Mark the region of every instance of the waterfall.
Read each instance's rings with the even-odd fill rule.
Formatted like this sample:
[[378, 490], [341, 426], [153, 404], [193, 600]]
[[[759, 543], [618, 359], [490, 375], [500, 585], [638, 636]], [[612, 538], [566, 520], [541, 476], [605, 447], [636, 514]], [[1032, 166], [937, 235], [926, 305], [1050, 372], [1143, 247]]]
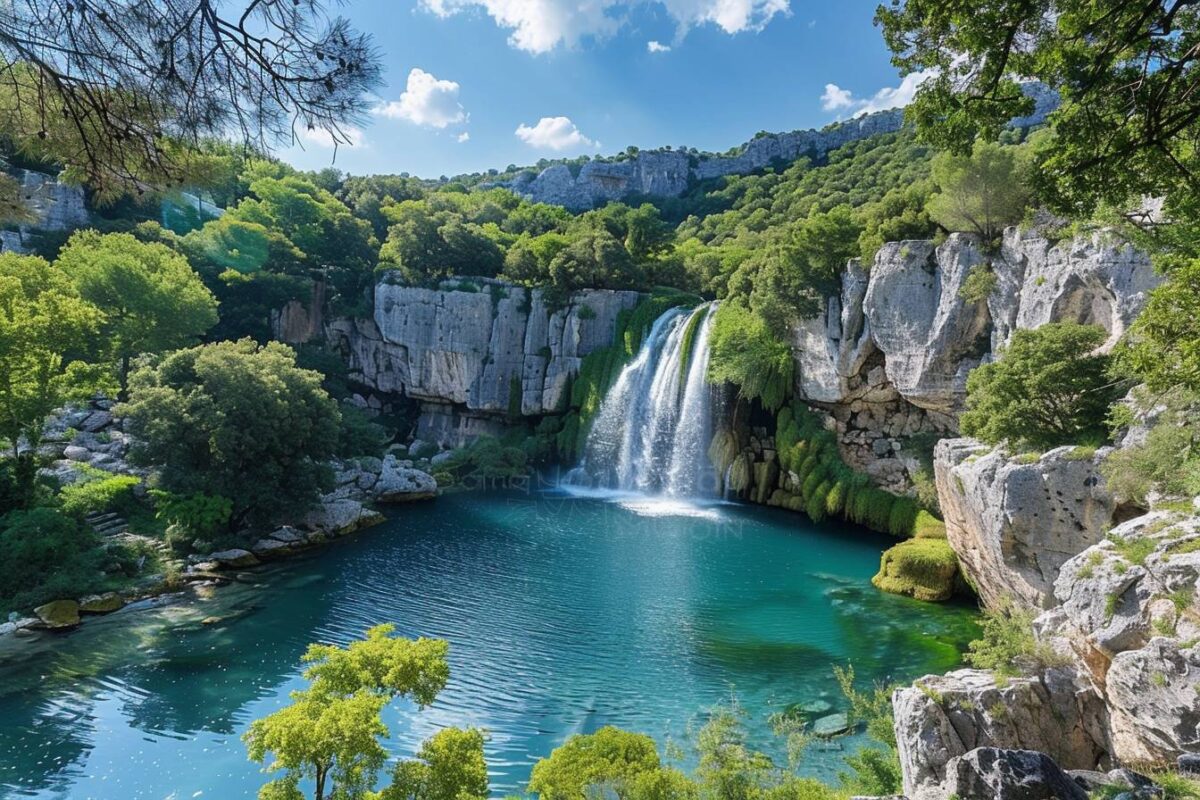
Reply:
[[635, 358], [625, 366], [602, 402], [586, 441], [583, 462], [568, 478], [574, 483], [635, 492], [663, 494], [675, 497], [716, 497], [720, 482], [706, 454], [712, 437], [714, 390], [705, 379], [709, 361], [708, 341], [711, 327], [713, 304], [704, 304], [689, 312], [678, 308], [666, 312], [655, 321]]

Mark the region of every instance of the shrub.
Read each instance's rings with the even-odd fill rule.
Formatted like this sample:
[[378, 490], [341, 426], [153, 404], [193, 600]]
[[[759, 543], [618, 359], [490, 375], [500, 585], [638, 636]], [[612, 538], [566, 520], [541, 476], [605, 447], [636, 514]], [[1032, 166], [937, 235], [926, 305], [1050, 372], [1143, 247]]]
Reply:
[[342, 403], [341, 408], [341, 419], [338, 435], [337, 455], [343, 458], [351, 458], [363, 456], [379, 457], [388, 443], [388, 436], [383, 427], [375, 423], [360, 409], [348, 403]]
[[1044, 449], [1066, 444], [1097, 443], [1107, 438], [1103, 421], [1120, 390], [1108, 376], [1109, 356], [1093, 352], [1107, 337], [1103, 328], [1072, 323], [1050, 323], [1034, 330], [1017, 330], [998, 361], [978, 367], [968, 376], [967, 410], [960, 419], [962, 433], [993, 444], [1006, 440], [1017, 446]]
[[100, 513], [112, 511], [125, 506], [132, 498], [133, 489], [141, 483], [141, 479], [130, 475], [111, 475], [106, 477], [89, 480], [81, 480], [63, 487], [59, 495], [64, 512], [77, 517], [81, 517], [91, 513]]
[[587, 800], [589, 790], [604, 785], [619, 787], [640, 774], [659, 770], [660, 761], [654, 741], [648, 736], [624, 731], [607, 725], [592, 734], [573, 736], [534, 766], [529, 783], [529, 790], [548, 800]]
[[204, 539], [212, 537], [225, 527], [232, 512], [232, 502], [223, 496], [200, 493], [177, 495], [163, 490], [151, 489], [151, 495], [155, 500], [158, 517], [167, 521], [170, 526], [180, 529], [181, 538], [198, 537]]
[[1038, 641], [1034, 635], [1032, 626], [1035, 614], [1032, 610], [1018, 607], [1010, 600], [1005, 600], [997, 606], [984, 611], [981, 638], [971, 643], [964, 659], [975, 668], [990, 670], [1001, 678], [1039, 671], [1048, 667], [1061, 665], [1067, 660], [1046, 644]]
[[989, 264], [978, 264], [970, 270], [959, 291], [959, 296], [971, 303], [977, 303], [985, 301], [998, 285], [998, 277]]
[[14, 511], [0, 518], [0, 609], [19, 610], [64, 597], [77, 597], [103, 586], [102, 567], [104, 556], [92, 531], [78, 520], [50, 508], [43, 507], [25, 511]]
[[772, 411], [779, 409], [791, 394], [794, 364], [790, 346], [771, 332], [765, 321], [738, 302], [725, 302], [716, 311], [710, 333], [709, 379], [718, 382], [726, 381], [738, 387], [739, 395], [746, 399], [758, 399], [765, 408]]

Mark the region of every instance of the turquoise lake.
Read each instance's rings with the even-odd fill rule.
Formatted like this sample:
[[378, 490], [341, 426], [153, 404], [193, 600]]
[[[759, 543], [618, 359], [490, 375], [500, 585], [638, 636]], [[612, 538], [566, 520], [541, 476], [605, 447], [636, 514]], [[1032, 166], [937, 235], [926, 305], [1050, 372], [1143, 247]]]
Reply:
[[[815, 526], [798, 514], [732, 505], [699, 507], [653, 501], [496, 493], [453, 495], [399, 510], [388, 523], [215, 592], [207, 599], [110, 615], [71, 633], [0, 642], [0, 796], [110, 800], [250, 799], [266, 779], [246, 757], [240, 737], [250, 721], [286, 704], [288, 691], [300, 687], [298, 657], [312, 641], [347, 642], [380, 622], [395, 622], [401, 635], [443, 637], [450, 641], [451, 681], [435, 704], [422, 712], [398, 702], [384, 716], [393, 733], [386, 746], [398, 757], [410, 755], [419, 741], [446, 725], [485, 727], [493, 793], [498, 796], [522, 789], [532, 764], [572, 734], [612, 724], [684, 745], [708, 707], [737, 697], [757, 745], [779, 754], [765, 718], [792, 703], [822, 698], [840, 706], [832, 666], [852, 662], [861, 680], [905, 680], [955, 667], [964, 644], [975, 636], [974, 611], [966, 605], [931, 605], [879, 593], [868, 583], [890, 539], [841, 524]], [[830, 779], [861, 736], [810, 749], [804, 771]]]

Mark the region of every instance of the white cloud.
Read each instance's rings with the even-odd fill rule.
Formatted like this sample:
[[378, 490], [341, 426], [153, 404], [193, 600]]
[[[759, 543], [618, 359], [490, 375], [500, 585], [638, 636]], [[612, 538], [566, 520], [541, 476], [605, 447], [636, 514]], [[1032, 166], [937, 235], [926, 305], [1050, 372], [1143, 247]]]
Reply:
[[881, 88], [869, 98], [856, 98], [852, 92], [832, 83], [826, 84], [821, 100], [822, 108], [827, 111], [848, 112], [848, 116], [854, 117], [869, 113], [907, 106], [912, 101], [917, 90], [923, 82], [933, 77], [936, 73], [931, 70], [910, 73], [903, 78], [898, 86]]
[[647, 50], [651, 53], [661, 53], [668, 52], [672, 49], [670, 45], [665, 45], [655, 40], [651, 40], [647, 42]]
[[530, 146], [540, 149], [548, 149], [558, 151], [595, 147], [600, 145], [583, 134], [570, 119], [564, 116], [557, 117], [543, 117], [532, 127], [522, 124], [515, 131], [516, 136]]
[[460, 85], [453, 81], [439, 79], [419, 68], [413, 68], [408, 75], [406, 88], [398, 100], [389, 102], [376, 107], [375, 113], [382, 116], [406, 120], [420, 126], [443, 129], [451, 125], [465, 122], [469, 116], [458, 100]]
[[776, 15], [789, 13], [789, 0], [419, 0], [419, 5], [437, 16], [445, 18], [458, 13], [478, 9], [483, 11], [501, 27], [510, 31], [509, 44], [515, 48], [537, 54], [549, 52], [559, 46], [573, 47], [586, 38], [600, 39], [615, 34], [622, 26], [629, 10], [637, 6], [662, 5], [673, 19], [680, 38], [692, 27], [710, 22], [728, 33], [762, 30]]
[[333, 133], [324, 128], [301, 128], [298, 132], [298, 138], [303, 145], [311, 145], [322, 148], [332, 149], [336, 146], [348, 146], [365, 147], [366, 143], [365, 136], [362, 130], [350, 125], [342, 125], [339, 130], [336, 143]]
[[470, 136], [469, 132], [464, 131], [456, 137], [457, 142], [464, 143], [470, 140]]
[[821, 97], [821, 105], [823, 110], [828, 111], [835, 111], [850, 107], [854, 102], [850, 91], [841, 88], [834, 84], [830, 83], [825, 85], [824, 91]]

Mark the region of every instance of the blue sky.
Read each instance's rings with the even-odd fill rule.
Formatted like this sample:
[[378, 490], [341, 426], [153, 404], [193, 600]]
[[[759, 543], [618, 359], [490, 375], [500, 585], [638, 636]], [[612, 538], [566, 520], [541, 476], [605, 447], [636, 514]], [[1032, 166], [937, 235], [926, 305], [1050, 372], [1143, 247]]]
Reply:
[[383, 57], [385, 80], [374, 114], [351, 133], [357, 144], [334, 151], [318, 136], [279, 155], [301, 168], [337, 167], [353, 174], [409, 172], [426, 178], [534, 163], [540, 158], [619, 152], [626, 147], [691, 146], [719, 152], [746, 140], [759, 130], [777, 131], [820, 126], [862, 111], [904, 103], [916, 81], [898, 76], [872, 19], [877, 0], [846, 0], [837, 3], [791, 0], [351, 0], [339, 9], [359, 29], [372, 33]]

